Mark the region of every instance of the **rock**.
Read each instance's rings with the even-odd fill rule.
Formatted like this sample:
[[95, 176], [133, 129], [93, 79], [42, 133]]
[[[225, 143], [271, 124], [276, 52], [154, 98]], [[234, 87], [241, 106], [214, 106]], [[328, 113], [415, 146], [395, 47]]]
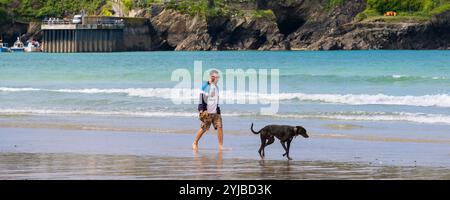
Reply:
[[[292, 48], [318, 49], [316, 45], [310, 46], [311, 45], [327, 38], [334, 37], [345, 25], [352, 22], [356, 15], [364, 10], [366, 5], [364, 0], [349, 0], [344, 2], [343, 5], [330, 9], [328, 12], [323, 6], [325, 1], [320, 4], [309, 2], [309, 7], [303, 8], [309, 11], [310, 13], [303, 17], [304, 23], [301, 27], [294, 32], [288, 35], [288, 39]], [[329, 41], [325, 48], [338, 48], [339, 44], [333, 44]]]
[[[16, 23], [0, 25], [0, 34], [3, 40], [3, 42], [9, 43], [10, 46], [12, 46], [15, 41], [16, 41], [17, 37], [22, 37], [26, 35], [28, 30], [29, 24], [25, 23], [18, 22], [14, 22]], [[27, 38], [23, 38], [21, 39], [25, 39]]]
[[[344, 0], [342, 5], [331, 8], [325, 8], [329, 0], [283, 0], [278, 1], [258, 0], [254, 1], [237, 1], [229, 2], [229, 6], [242, 11], [243, 15], [219, 16], [210, 17], [202, 16], [192, 16], [164, 7], [164, 4], [154, 5], [147, 9], [138, 9], [130, 11], [130, 15], [142, 17], [147, 19], [125, 18], [134, 22], [124, 29], [125, 50], [129, 51], [146, 50], [290, 50], [333, 50], [388, 49], [450, 49], [450, 11], [436, 15], [428, 22], [413, 22], [391, 23], [379, 21], [354, 21], [355, 17], [367, 7], [366, 0]], [[0, 26], [0, 32], [8, 43], [14, 42], [18, 32], [24, 34], [25, 40], [31, 37], [40, 38], [40, 30], [36, 23], [25, 24], [17, 23]], [[251, 13], [256, 9], [272, 9], [274, 17], [258, 17]]]
[[155, 50], [161, 50], [158, 48], [170, 46], [175, 50], [246, 50], [251, 49], [258, 50], [287, 49], [287, 46], [275, 23], [266, 18], [258, 18], [247, 15], [242, 17], [220, 16], [211, 17], [191, 16], [168, 9], [166, 9], [152, 19], [152, 24], [156, 32], [156, 37], [161, 37], [159, 45], [155, 45]]

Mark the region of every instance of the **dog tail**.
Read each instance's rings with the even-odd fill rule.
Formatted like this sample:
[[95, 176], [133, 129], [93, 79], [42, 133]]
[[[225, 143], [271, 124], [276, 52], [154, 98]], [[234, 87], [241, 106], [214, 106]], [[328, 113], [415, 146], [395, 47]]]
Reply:
[[251, 126], [251, 130], [254, 134], [258, 134], [262, 131], [261, 130], [257, 132], [253, 130], [253, 122]]

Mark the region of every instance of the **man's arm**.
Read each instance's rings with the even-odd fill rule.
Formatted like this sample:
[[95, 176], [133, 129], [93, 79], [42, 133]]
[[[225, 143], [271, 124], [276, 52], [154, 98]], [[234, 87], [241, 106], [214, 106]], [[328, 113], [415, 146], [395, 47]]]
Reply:
[[201, 89], [201, 91], [199, 97], [199, 101], [198, 110], [200, 113], [206, 110], [207, 110], [207, 102], [209, 86], [209, 82], [205, 82], [207, 83], [204, 83]]
[[207, 110], [207, 104], [205, 98], [207, 98], [207, 97], [203, 92], [201, 93], [200, 94], [198, 108], [198, 110], [200, 113], [206, 110]]
[[199, 97], [199, 101], [198, 110], [200, 113], [206, 110], [207, 110], [208, 90], [209, 92], [209, 81], [203, 84], [201, 90]]

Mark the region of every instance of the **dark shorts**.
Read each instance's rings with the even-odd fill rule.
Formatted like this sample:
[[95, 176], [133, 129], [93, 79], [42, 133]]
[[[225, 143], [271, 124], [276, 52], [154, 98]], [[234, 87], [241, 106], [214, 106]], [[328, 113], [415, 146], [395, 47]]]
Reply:
[[216, 131], [218, 128], [222, 128], [222, 119], [220, 114], [213, 113], [209, 113], [207, 118], [204, 118], [201, 123], [201, 128], [206, 131], [210, 129], [212, 123]]

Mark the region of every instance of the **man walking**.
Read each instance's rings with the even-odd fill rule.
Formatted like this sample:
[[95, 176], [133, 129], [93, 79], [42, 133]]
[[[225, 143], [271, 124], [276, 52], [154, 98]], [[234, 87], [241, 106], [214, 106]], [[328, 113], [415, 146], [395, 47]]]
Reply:
[[213, 69], [210, 73], [210, 77], [209, 81], [203, 84], [201, 94], [200, 92], [199, 106], [198, 104], [199, 117], [201, 121], [201, 129], [197, 133], [196, 139], [192, 145], [193, 150], [198, 150], [198, 143], [204, 133], [210, 129], [211, 123], [218, 132], [219, 151], [223, 149], [223, 137], [222, 120], [219, 105], [218, 107], [219, 97], [219, 92], [217, 84], [219, 77], [219, 72]]

